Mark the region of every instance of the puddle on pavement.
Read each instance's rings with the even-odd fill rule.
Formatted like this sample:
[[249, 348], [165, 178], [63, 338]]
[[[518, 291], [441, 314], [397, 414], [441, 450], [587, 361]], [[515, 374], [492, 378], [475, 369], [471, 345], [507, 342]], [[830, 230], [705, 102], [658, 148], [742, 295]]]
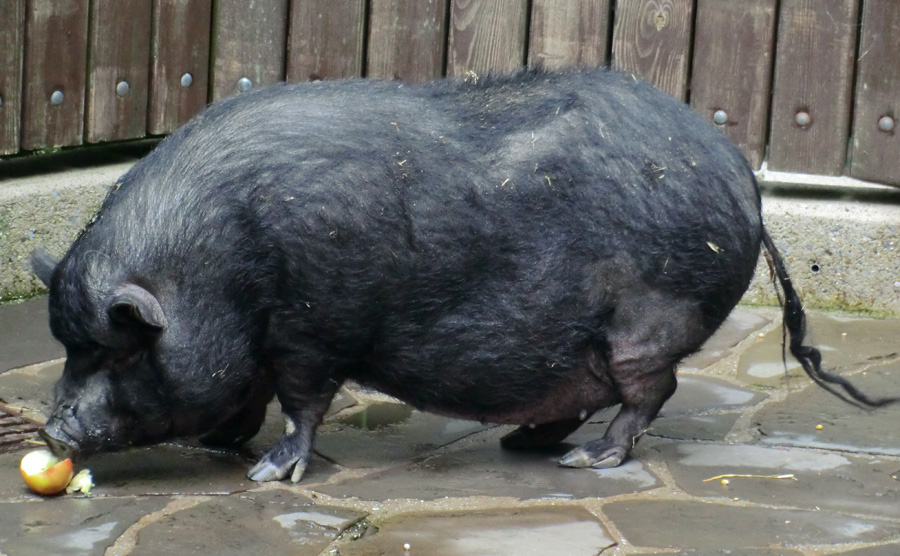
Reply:
[[378, 524], [377, 532], [338, 548], [340, 556], [371, 556], [393, 554], [408, 556], [436, 555], [449, 556], [505, 556], [513, 554], [564, 554], [568, 556], [595, 556], [615, 543], [593, 515], [581, 508], [534, 508], [509, 511], [473, 512], [462, 515], [448, 514], [399, 516]]
[[[897, 341], [900, 336], [900, 319], [867, 319], [812, 313], [808, 317], [808, 330], [806, 343], [815, 346], [822, 352], [824, 369], [831, 371], [850, 370], [896, 357], [900, 351]], [[753, 344], [741, 355], [738, 365], [737, 378], [746, 384], [777, 387], [784, 384], [785, 364], [782, 358], [782, 328], [779, 326], [767, 333], [763, 339]], [[797, 361], [788, 353], [786, 361], [788, 377], [801, 376], [805, 374]], [[795, 383], [807, 384], [806, 380]]]

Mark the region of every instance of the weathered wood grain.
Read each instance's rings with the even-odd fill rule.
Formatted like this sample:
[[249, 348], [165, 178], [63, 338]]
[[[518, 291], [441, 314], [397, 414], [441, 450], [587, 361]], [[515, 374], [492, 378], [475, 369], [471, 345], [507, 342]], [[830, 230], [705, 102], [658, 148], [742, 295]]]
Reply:
[[726, 122], [717, 126], [735, 143], [740, 146], [751, 165], [757, 170], [761, 165], [765, 152], [776, 19], [776, 0], [744, 0], [740, 2], [729, 0], [698, 0], [696, 18], [690, 97], [691, 106], [711, 122], [717, 112], [723, 111], [727, 118]]
[[357, 77], [362, 75], [365, 20], [365, 0], [294, 0], [291, 7], [288, 46], [287, 80], [293, 82], [333, 78]]
[[208, 93], [209, 56], [212, 0], [153, 0], [153, 28], [148, 119], [148, 131], [152, 134], [164, 134], [174, 130], [206, 105]]
[[642, 77], [660, 89], [681, 100], [687, 100], [688, 67], [691, 54], [691, 24], [693, 17], [693, 0], [619, 0], [616, 5], [612, 50], [612, 66]]
[[540, 66], [551, 69], [566, 67], [598, 67], [607, 63], [611, 14], [610, 9], [610, 0], [533, 0], [532, 7], [528, 63], [532, 66]]
[[87, 141], [92, 143], [141, 137], [146, 134], [147, 102], [148, 98], [152, 0], [93, 0], [90, 15], [89, 49], [90, 47], [85, 132]]
[[[69, 0], [65, 2], [50, 0], [29, 0], [26, 4], [25, 47], [23, 73], [23, 107], [21, 148], [28, 150], [81, 144], [83, 137], [87, 52], [88, 0]], [[62, 96], [62, 102], [57, 105], [51, 104], [51, 97], [57, 90]]]
[[[217, 0], [213, 12], [213, 52], [213, 70], [210, 76], [210, 85], [213, 101], [240, 92], [238, 82], [243, 78], [249, 79], [252, 89], [284, 81], [288, 14], [288, 0]], [[304, 6], [310, 2], [298, 2], [297, 5]]]
[[[863, 11], [857, 67], [856, 97], [851, 154], [851, 175], [857, 178], [896, 185], [900, 185], [900, 4], [895, 0], [867, 0], [863, 5]], [[879, 123], [885, 126], [884, 130], [879, 127]]]
[[[782, 0], [778, 33], [770, 131], [769, 167], [775, 170], [832, 175], [841, 174], [845, 166], [850, 119], [852, 81], [859, 9], [859, 0]], [[810, 123], [804, 124], [802, 115], [808, 115]]]
[[381, 79], [401, 79], [414, 82], [426, 81], [442, 76], [447, 32], [446, 26], [448, 5], [447, 0], [380, 0], [372, 3], [370, 7], [367, 66], [366, 76]]
[[24, 43], [25, 0], [8, 0], [0, 3], [0, 45], [4, 45], [0, 51], [0, 154], [9, 154], [19, 151], [22, 87], [22, 74]]
[[490, 71], [507, 72], [525, 64], [525, 48], [527, 35], [528, 4], [526, 0], [454, 0], [451, 6], [447, 69], [447, 75], [464, 75], [473, 71], [477, 76]]

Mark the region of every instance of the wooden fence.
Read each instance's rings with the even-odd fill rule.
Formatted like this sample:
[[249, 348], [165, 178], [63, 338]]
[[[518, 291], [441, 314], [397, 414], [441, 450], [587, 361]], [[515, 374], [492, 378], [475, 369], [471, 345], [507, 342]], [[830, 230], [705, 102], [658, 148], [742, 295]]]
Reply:
[[279, 82], [357, 76], [422, 81], [445, 75], [511, 70], [525, 64], [598, 66], [607, 63], [645, 77], [662, 89], [689, 103], [739, 145], [756, 168], [766, 157], [770, 169], [830, 175], [847, 174], [866, 180], [900, 185], [900, 139], [895, 119], [900, 115], [900, 0], [0, 0], [0, 154], [167, 134], [209, 102], [243, 90]]

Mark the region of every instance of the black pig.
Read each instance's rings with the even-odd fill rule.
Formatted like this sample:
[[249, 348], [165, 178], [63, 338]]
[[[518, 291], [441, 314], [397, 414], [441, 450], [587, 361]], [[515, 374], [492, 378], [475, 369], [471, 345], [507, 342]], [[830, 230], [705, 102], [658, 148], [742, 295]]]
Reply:
[[804, 314], [784, 267], [762, 224], [757, 183], [737, 148], [687, 107], [628, 75], [605, 70], [552, 73], [530, 70], [492, 78], [441, 81], [422, 86], [360, 80], [278, 86], [218, 101], [164, 141], [112, 187], [99, 212], [58, 264], [42, 253], [34, 257], [35, 272], [50, 286], [50, 329], [67, 349], [66, 365], [43, 436], [56, 453], [78, 456], [196, 434], [218, 443], [246, 441], [258, 431], [273, 394], [280, 400], [287, 426], [283, 437], [248, 474], [254, 480], [300, 479], [307, 465], [315, 431], [336, 390], [349, 378], [428, 411], [488, 422], [522, 425], [502, 441], [509, 448], [541, 447], [560, 442], [598, 409], [621, 403], [621, 409], [603, 437], [576, 448], [559, 462], [568, 467], [618, 466], [676, 388], [675, 365], [705, 342], [739, 301], [751, 278], [763, 244], [786, 297], [784, 322], [791, 333], [791, 350], [816, 382], [840, 384], [859, 404], [878, 405], [839, 377], [820, 371], [818, 351], [803, 345]]

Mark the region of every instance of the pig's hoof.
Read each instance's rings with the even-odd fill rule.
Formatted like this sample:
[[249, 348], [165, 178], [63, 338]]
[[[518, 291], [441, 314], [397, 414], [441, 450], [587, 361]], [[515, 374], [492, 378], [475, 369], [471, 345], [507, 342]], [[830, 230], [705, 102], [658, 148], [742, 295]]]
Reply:
[[280, 480], [288, 476], [290, 471], [291, 482], [298, 483], [302, 478], [305, 472], [308, 463], [302, 458], [296, 461], [288, 461], [280, 466], [272, 462], [267, 454], [249, 471], [247, 475], [251, 480], [260, 482]]
[[270, 463], [261, 461], [254, 466], [248, 473], [248, 476], [251, 480], [261, 482], [279, 480], [284, 477], [283, 472], [276, 466]]
[[559, 464], [566, 467], [587, 468], [610, 468], [619, 466], [625, 459], [627, 455], [627, 449], [618, 446], [600, 447], [595, 449], [588, 443], [571, 451], [559, 460]]

